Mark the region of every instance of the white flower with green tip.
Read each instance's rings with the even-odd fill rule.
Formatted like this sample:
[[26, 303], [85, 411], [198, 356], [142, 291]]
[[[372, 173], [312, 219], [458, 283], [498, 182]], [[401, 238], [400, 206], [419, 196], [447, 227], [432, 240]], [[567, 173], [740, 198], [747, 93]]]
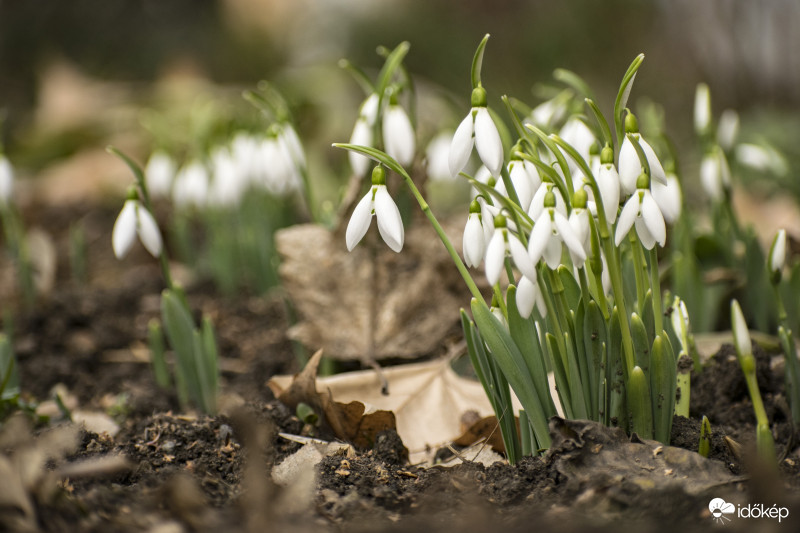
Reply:
[[[636, 189], [636, 183], [639, 176], [643, 171], [643, 165], [631, 140], [626, 135], [620, 148], [618, 172], [622, 189], [625, 194], [632, 194]], [[625, 128], [626, 134], [630, 134], [638, 143], [645, 155], [652, 179], [666, 185], [666, 174], [654, 150], [639, 133], [638, 122], [631, 112], [625, 118]]]
[[[359, 111], [359, 115], [350, 138], [349, 144], [373, 147], [373, 133], [372, 129], [375, 124], [377, 116], [379, 99], [377, 94], [374, 93], [369, 95], [362, 104]], [[356, 175], [361, 176], [367, 172], [370, 162], [368, 157], [350, 150], [348, 156], [351, 168]]]
[[646, 174], [642, 174], [637, 183], [638, 187], [628, 200], [620, 213], [615, 234], [615, 242], [618, 247], [635, 224], [636, 231], [643, 246], [650, 251], [656, 243], [663, 247], [666, 240], [666, 227], [664, 217], [648, 186], [649, 178]]
[[510, 255], [515, 265], [523, 275], [532, 278], [536, 277], [535, 267], [526, 250], [517, 236], [508, 229], [505, 216], [499, 214], [494, 221], [495, 230], [487, 246], [485, 257], [485, 271], [487, 279], [491, 285], [496, 284], [499, 280], [506, 257]]
[[149, 253], [155, 257], [159, 257], [162, 250], [162, 241], [159, 229], [155, 220], [150, 212], [138, 201], [135, 192], [130, 193], [117, 218], [112, 231], [112, 246], [116, 257], [121, 260], [129, 251], [138, 235], [142, 243]]
[[416, 148], [415, 134], [411, 121], [403, 108], [395, 102], [391, 102], [384, 112], [382, 125], [383, 141], [386, 153], [403, 166], [409, 166], [413, 161]]
[[517, 286], [516, 297], [516, 302], [519, 313], [524, 318], [528, 318], [532, 313], [534, 306], [538, 309], [541, 316], [544, 317], [547, 315], [547, 310], [543, 295], [537, 282], [531, 279], [526, 276], [522, 276]]
[[346, 244], [348, 251], [352, 251], [365, 235], [370, 226], [373, 215], [377, 218], [377, 224], [381, 237], [392, 250], [399, 253], [402, 249], [404, 241], [404, 229], [399, 211], [395, 203], [389, 194], [385, 182], [385, 170], [380, 166], [376, 166], [372, 174], [372, 185], [369, 191], [357, 204], [349, 221], [346, 232]]
[[554, 192], [548, 192], [544, 202], [544, 208], [539, 216], [535, 221], [529, 240], [528, 251], [531, 259], [535, 265], [543, 256], [550, 270], [557, 269], [561, 263], [562, 243], [566, 245], [572, 257], [581, 265], [586, 259], [586, 254], [580, 241], [565, 215], [556, 209], [556, 201]]
[[469, 113], [462, 121], [454, 134], [450, 149], [449, 160], [449, 166], [451, 175], [456, 176], [466, 167], [474, 146], [482, 162], [494, 177], [499, 178], [504, 159], [504, 153], [501, 139], [497, 128], [488, 110], [485, 90], [481, 86], [473, 89], [472, 98], [472, 107]]

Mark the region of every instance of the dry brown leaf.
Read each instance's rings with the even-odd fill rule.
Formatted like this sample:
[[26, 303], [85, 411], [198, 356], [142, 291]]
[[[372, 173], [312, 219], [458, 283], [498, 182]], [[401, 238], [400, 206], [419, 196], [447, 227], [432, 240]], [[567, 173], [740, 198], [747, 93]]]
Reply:
[[501, 432], [496, 415], [486, 417], [482, 418], [473, 424], [460, 436], [456, 439], [452, 443], [459, 446], [470, 446], [475, 443], [481, 441], [485, 441], [496, 451], [504, 453], [505, 448]]
[[318, 392], [316, 374], [322, 354], [322, 349], [315, 353], [301, 372], [281, 385], [273, 379], [267, 384], [279, 400], [294, 409], [301, 402], [308, 404], [318, 413], [324, 415], [324, 420], [338, 438], [349, 441], [361, 448], [370, 448], [377, 434], [384, 430], [396, 428], [395, 415], [390, 411], [376, 410], [367, 412], [366, 406], [356, 399], [345, 403], [337, 402], [329, 391]]
[[[280, 273], [285, 287], [297, 311], [299, 322], [289, 330], [290, 337], [314, 348], [324, 348], [329, 358], [367, 360], [395, 357], [411, 358], [430, 353], [440, 345], [443, 338], [459, 320], [457, 309], [467, 303], [468, 297], [448, 255], [428, 225], [417, 224], [407, 230], [404, 251], [397, 255], [381, 243], [375, 245], [375, 265], [370, 259], [371, 234], [352, 252], [347, 252], [343, 238], [322, 227], [314, 225], [299, 225], [276, 232], [276, 245], [281, 258]], [[374, 331], [374, 343], [370, 338], [371, 323]]]
[[[385, 368], [382, 375], [388, 381], [389, 395], [381, 394], [382, 381], [378, 374], [370, 370], [345, 373], [316, 380], [316, 386], [319, 391], [328, 391], [337, 402], [359, 401], [374, 408], [392, 412], [396, 418], [398, 434], [409, 449], [411, 462], [421, 462], [429, 458], [427, 451], [452, 441], [462, 435], [460, 420], [463, 413], [473, 410], [485, 417], [493, 413], [484, 391], [478, 382], [458, 376], [451, 368], [446, 358], [430, 362], [403, 365]], [[269, 384], [273, 391], [283, 391], [290, 387], [293, 378], [289, 376], [276, 376], [271, 379]]]

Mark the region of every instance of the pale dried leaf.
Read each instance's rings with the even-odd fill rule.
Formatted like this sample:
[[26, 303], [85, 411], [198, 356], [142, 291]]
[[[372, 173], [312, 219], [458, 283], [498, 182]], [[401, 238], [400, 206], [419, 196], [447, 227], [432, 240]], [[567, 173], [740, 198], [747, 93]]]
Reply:
[[[431, 229], [426, 225], [419, 224], [408, 229], [404, 251], [397, 255], [381, 243], [377, 243], [375, 269], [370, 258], [370, 233], [354, 251], [348, 253], [343, 239], [317, 225], [299, 225], [279, 231], [276, 235], [277, 249], [282, 259], [280, 273], [285, 287], [298, 313], [299, 321], [289, 332], [292, 338], [314, 348], [325, 348], [327, 356], [338, 359], [381, 359], [391, 357], [413, 358], [429, 353], [437, 348], [446, 334], [459, 320], [457, 309], [467, 303], [468, 297], [449, 257]], [[374, 351], [370, 353], [370, 323], [374, 324]]]
[[[463, 413], [473, 410], [484, 416], [494, 414], [481, 385], [476, 381], [458, 376], [450, 367], [448, 360], [437, 360], [430, 362], [404, 365], [383, 369], [383, 376], [389, 383], [389, 395], [381, 394], [382, 381], [378, 375], [372, 370], [345, 373], [317, 380], [317, 391], [328, 391], [337, 402], [359, 401], [373, 408], [393, 412], [396, 418], [398, 434], [409, 449], [411, 463], [427, 460], [426, 449], [434, 449], [459, 437], [462, 432], [460, 420]], [[270, 381], [270, 387], [274, 390], [286, 390], [292, 382], [292, 376], [275, 376]]]

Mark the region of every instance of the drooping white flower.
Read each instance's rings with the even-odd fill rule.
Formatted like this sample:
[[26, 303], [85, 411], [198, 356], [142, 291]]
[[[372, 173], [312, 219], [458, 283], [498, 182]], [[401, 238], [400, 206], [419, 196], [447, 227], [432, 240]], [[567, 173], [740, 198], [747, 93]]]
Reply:
[[586, 260], [586, 253], [581, 242], [566, 217], [556, 207], [556, 198], [554, 192], [549, 192], [544, 202], [544, 208], [535, 222], [529, 238], [528, 252], [532, 261], [535, 265], [543, 256], [550, 270], [556, 269], [561, 263], [562, 243], [566, 246], [574, 260], [580, 265]]
[[664, 217], [649, 188], [642, 184], [642, 179], [638, 185], [642, 185], [627, 201], [622, 210], [619, 217], [615, 234], [615, 242], [618, 247], [634, 225], [642, 245], [648, 250], [652, 249], [656, 242], [663, 247], [666, 240], [666, 227]]
[[204, 206], [208, 199], [209, 179], [208, 171], [205, 165], [199, 161], [195, 160], [188, 163], [181, 168], [176, 174], [173, 186], [172, 195], [174, 203], [179, 207], [192, 206]]
[[466, 166], [473, 148], [475, 147], [482, 162], [495, 178], [499, 177], [503, 163], [504, 157], [502, 142], [497, 128], [488, 110], [485, 90], [481, 86], [473, 89], [472, 98], [472, 107], [469, 113], [462, 121], [454, 134], [450, 149], [449, 162], [450, 173], [456, 177]]
[[601, 163], [598, 171], [594, 174], [601, 197], [606, 218], [610, 224], [614, 223], [616, 219], [619, 207], [620, 193], [620, 177], [613, 163], [614, 154], [613, 149], [609, 146], [605, 146], [601, 152]]
[[736, 159], [739, 163], [761, 172], [771, 172], [779, 176], [785, 176], [788, 172], [789, 166], [782, 154], [773, 148], [766, 146], [746, 143], [738, 144], [735, 150]]
[[711, 152], [705, 155], [701, 163], [700, 172], [701, 184], [706, 193], [714, 202], [718, 202], [722, 200], [725, 191], [730, 187], [731, 183], [730, 171], [726, 156], [719, 147], [715, 147]]
[[699, 83], [696, 89], [694, 105], [694, 127], [697, 134], [702, 135], [706, 133], [710, 127], [711, 123], [711, 104], [709, 87], [704, 83]]
[[[535, 191], [537, 191], [541, 184], [541, 180], [534, 164], [527, 160], [515, 155], [516, 151], [512, 151], [511, 160], [507, 167], [510, 179], [519, 199], [521, 208], [526, 211], [528, 210]], [[505, 196], [508, 196], [503, 179], [498, 179], [496, 186], [496, 190]]]
[[210, 158], [212, 173], [212, 178], [210, 186], [209, 203], [215, 205], [228, 207], [238, 205], [245, 194], [247, 185], [246, 177], [242, 172], [230, 149], [226, 147], [217, 147], [212, 152]]
[[547, 310], [543, 295], [537, 281], [531, 279], [526, 276], [522, 276], [517, 286], [516, 297], [516, 302], [519, 313], [524, 318], [528, 318], [532, 313], [534, 306], [538, 309], [541, 316], [544, 317], [547, 315]]
[[302, 143], [294, 127], [288, 122], [284, 122], [279, 125], [279, 135], [285, 143], [288, 149], [294, 164], [299, 168], [304, 169], [307, 165], [306, 158]]
[[14, 182], [14, 171], [10, 162], [4, 154], [0, 153], [0, 204], [5, 205], [10, 202], [13, 194]]
[[495, 229], [491, 239], [488, 244], [485, 256], [485, 270], [487, 279], [491, 285], [497, 283], [500, 277], [506, 257], [510, 255], [514, 263], [522, 274], [531, 278], [536, 278], [534, 264], [530, 259], [529, 255], [517, 236], [506, 227], [506, 221], [504, 215], [500, 215], [495, 218]]
[[570, 97], [567, 91], [563, 92], [551, 99], [541, 103], [534, 108], [531, 112], [529, 119], [533, 124], [543, 129], [548, 130], [560, 121], [568, 111], [566, 102]]
[[[596, 145], [597, 139], [592, 131], [580, 118], [574, 116], [569, 118], [559, 132], [559, 137], [573, 147], [584, 160], [589, 164], [591, 157], [591, 153], [592, 147]], [[573, 174], [581, 172], [580, 166], [565, 152], [564, 153]]]
[[769, 267], [770, 271], [773, 275], [781, 273], [785, 263], [787, 244], [786, 233], [785, 229], [780, 229], [777, 233], [774, 239], [769, 252]]
[[[590, 255], [591, 249], [591, 238], [589, 218], [590, 214], [587, 208], [583, 207], [573, 207], [568, 219], [568, 221], [577, 239], [581, 244], [584, 253], [583, 255], [584, 259]], [[574, 264], [579, 267], [582, 266], [583, 261], [570, 250], [571, 257]]]
[[[636, 188], [636, 181], [641, 173], [643, 167], [637, 152], [630, 139], [626, 136], [621, 147], [619, 157], [619, 167], [618, 171], [621, 185], [624, 193], [629, 194], [633, 193]], [[651, 146], [636, 132], [633, 136], [638, 138], [638, 142], [642, 149], [646, 157], [651, 173], [651, 178], [660, 183], [666, 184], [666, 174], [657, 156]]]
[[737, 351], [740, 356], [752, 355], [752, 342], [748, 327], [738, 302], [735, 298], [731, 303], [731, 324], [734, 337], [734, 343]]
[[383, 140], [386, 153], [395, 159], [403, 166], [409, 166], [413, 161], [416, 148], [416, 143], [414, 130], [410, 120], [404, 109], [399, 105], [391, 102], [384, 112], [382, 126]]
[[155, 257], [159, 257], [162, 250], [162, 241], [159, 229], [152, 215], [136, 198], [129, 195], [115, 222], [112, 232], [112, 245], [116, 258], [121, 259], [127, 254], [138, 235], [142, 243], [149, 253]]
[[431, 181], [451, 181], [455, 178], [450, 174], [448, 159], [453, 132], [445, 131], [435, 136], [428, 144], [425, 151], [425, 158], [427, 174]]
[[373, 215], [377, 218], [377, 223], [380, 235], [389, 247], [394, 251], [399, 253], [402, 249], [404, 241], [404, 229], [399, 210], [389, 194], [385, 182], [385, 170], [380, 166], [376, 166], [372, 174], [372, 186], [365, 196], [359, 201], [354, 210], [346, 230], [346, 244], [348, 251], [352, 251], [365, 235], [370, 226]]
[[[379, 98], [377, 94], [374, 93], [369, 95], [362, 104], [350, 140], [350, 144], [366, 146], [373, 146], [373, 133], [372, 129], [377, 118]], [[353, 151], [348, 151], [348, 157], [351, 168], [355, 174], [360, 176], [365, 174], [369, 168], [370, 160], [368, 157]]]
[[463, 236], [463, 253], [466, 266], [475, 267], [479, 266], [484, 257], [488, 240], [481, 214], [482, 208], [477, 199], [472, 201], [468, 217]]
[[651, 192], [662, 213], [666, 223], [671, 224], [675, 222], [681, 214], [682, 204], [682, 194], [680, 182], [676, 175], [671, 172], [667, 174], [667, 184], [664, 185], [658, 182], [651, 182]]
[[672, 312], [670, 316], [672, 328], [681, 344], [681, 353], [688, 353], [689, 348], [688, 344], [689, 324], [689, 315], [684, 301], [677, 296], [675, 296], [672, 306]]
[[620, 149], [618, 167], [618, 172], [622, 191], [626, 194], [632, 194], [636, 189], [636, 183], [643, 170], [644, 165], [640, 159], [637, 151], [630, 139], [629, 134], [638, 143], [645, 155], [650, 171], [650, 178], [666, 185], [666, 174], [655, 152], [639, 132], [638, 122], [635, 116], [629, 112], [625, 118], [625, 130], [626, 134]]
[[721, 113], [717, 129], [717, 142], [723, 150], [728, 151], [732, 149], [738, 133], [739, 125], [739, 117], [736, 111], [728, 109]]
[[560, 191], [551, 181], [543, 181], [532, 198], [528, 213], [531, 219], [537, 220], [545, 208], [545, 199], [548, 193], [552, 192], [555, 196], [556, 202], [556, 208], [562, 215], [567, 216], [566, 204]]
[[164, 151], [159, 150], [152, 153], [145, 167], [145, 179], [148, 191], [152, 197], [165, 197], [169, 195], [170, 189], [173, 179], [175, 175], [176, 167], [174, 160]]

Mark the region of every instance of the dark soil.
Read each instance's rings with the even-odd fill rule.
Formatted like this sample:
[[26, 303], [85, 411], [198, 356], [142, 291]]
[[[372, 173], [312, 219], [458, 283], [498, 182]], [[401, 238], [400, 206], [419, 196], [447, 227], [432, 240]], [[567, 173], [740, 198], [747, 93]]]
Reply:
[[[60, 267], [55, 291], [29, 312], [20, 312], [15, 319], [15, 340], [25, 398], [34, 403], [51, 399], [53, 387], [61, 383], [83, 409], [111, 411], [120, 428], [115, 437], [81, 430], [73, 437], [58, 432], [60, 422], [35, 425], [29, 415], [7, 420], [0, 430], [0, 473], [23, 480], [18, 484], [0, 482], [0, 530], [19, 531], [467, 531], [609, 531], [623, 525], [652, 531], [705, 530], [714, 525], [707, 504], [713, 497], [786, 506], [792, 514], [782, 523], [739, 519], [724, 527], [739, 530], [797, 530], [800, 519], [800, 455], [783, 394], [783, 378], [772, 369], [771, 356], [756, 348], [759, 381], [781, 458], [779, 475], [757, 464], [752, 453], [754, 422], [751, 403], [732, 348], [726, 345], [692, 381], [691, 419], [675, 418], [672, 440], [679, 452], [586, 422], [550, 421], [555, 444], [543, 457], [525, 458], [516, 465], [496, 463], [490, 467], [467, 461], [452, 467], [422, 468], [407, 464], [401, 439], [392, 431], [380, 434], [372, 450], [352, 450], [325, 456], [317, 467], [313, 494], [302, 511], [287, 511], [288, 490], [272, 482], [269, 469], [302, 447], [277, 435], [281, 432], [300, 435], [304, 426], [264, 385], [271, 375], [298, 371], [293, 345], [286, 337], [288, 321], [282, 296], [223, 298], [208, 283], [192, 284], [186, 289], [193, 310], [213, 317], [218, 334], [222, 364], [223, 413], [213, 418], [182, 413], [174, 394], [155, 387], [147, 359], [135, 355], [143, 349], [148, 320], [159, 315], [159, 270], [142, 252], [117, 265], [110, 255], [110, 240], [99, 227], [111, 227], [115, 213], [95, 210], [84, 218], [88, 234], [109, 243], [90, 263], [104, 266], [87, 284], [79, 285]], [[713, 432], [710, 459], [696, 456], [701, 415], [709, 417]], [[64, 470], [75, 465], [88, 465], [84, 471]], [[39, 465], [23, 475], [22, 464]]]

